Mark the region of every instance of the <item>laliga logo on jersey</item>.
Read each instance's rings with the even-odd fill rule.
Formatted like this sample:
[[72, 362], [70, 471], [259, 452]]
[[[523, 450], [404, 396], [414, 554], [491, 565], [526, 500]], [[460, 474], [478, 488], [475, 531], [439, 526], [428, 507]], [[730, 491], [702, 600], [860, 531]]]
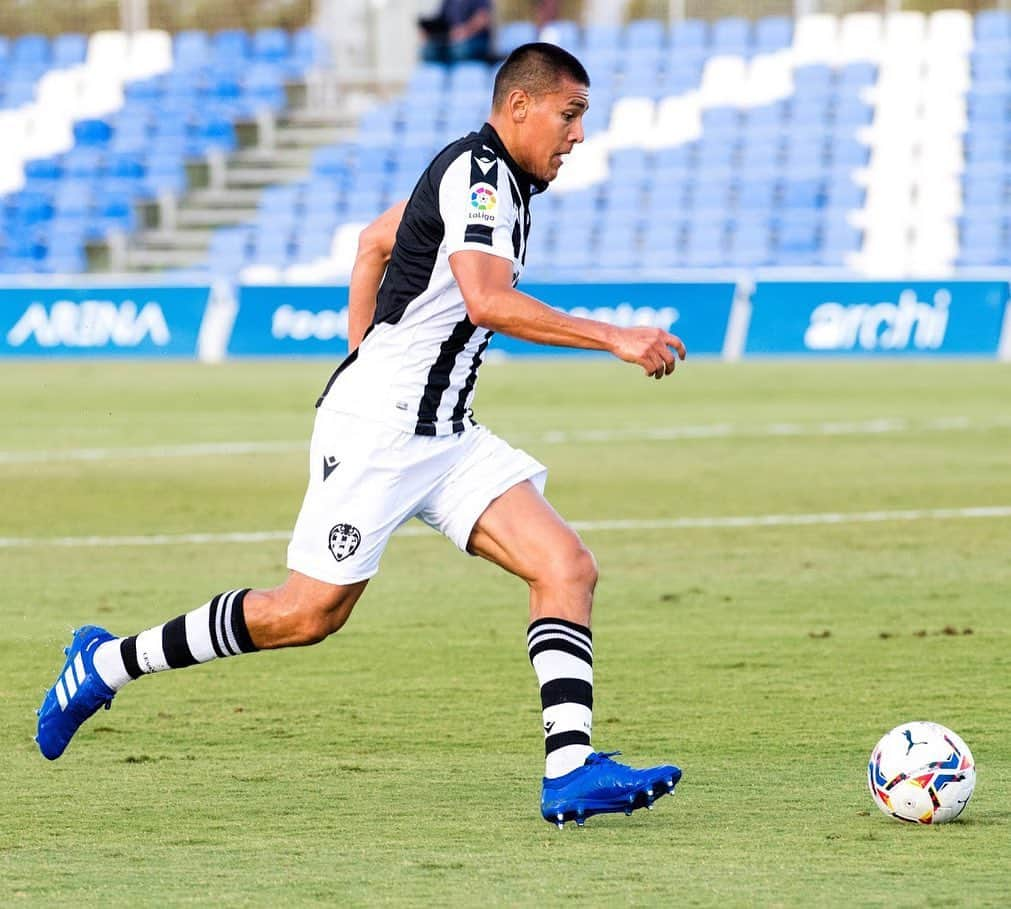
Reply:
[[53, 303], [49, 311], [40, 301], [30, 304], [16, 324], [7, 332], [6, 341], [13, 347], [20, 347], [32, 338], [41, 347], [99, 347], [111, 345], [115, 347], [136, 347], [148, 338], [155, 346], [166, 346], [172, 339], [161, 307], [156, 302], [147, 302], [139, 311], [135, 301], [127, 300], [118, 303], [101, 300], [86, 300], [79, 302], [61, 300]]
[[271, 332], [274, 338], [281, 340], [288, 338], [298, 341], [312, 339], [327, 341], [337, 337], [346, 339], [348, 335], [348, 312], [347, 308], [338, 311], [324, 310], [317, 312], [306, 310], [297, 310], [286, 304], [275, 310], [272, 319]]
[[487, 183], [478, 183], [471, 187], [469, 220], [484, 221], [489, 222], [494, 221], [497, 203], [496, 189]]
[[941, 347], [945, 339], [951, 298], [950, 292], [942, 289], [934, 293], [933, 304], [918, 300], [915, 290], [908, 289], [901, 292], [897, 303], [854, 304], [848, 305], [832, 302], [821, 304], [812, 311], [809, 324], [804, 337], [805, 346], [812, 350], [852, 350], [858, 347], [868, 351], [908, 350], [911, 343], [916, 350], [935, 350]]

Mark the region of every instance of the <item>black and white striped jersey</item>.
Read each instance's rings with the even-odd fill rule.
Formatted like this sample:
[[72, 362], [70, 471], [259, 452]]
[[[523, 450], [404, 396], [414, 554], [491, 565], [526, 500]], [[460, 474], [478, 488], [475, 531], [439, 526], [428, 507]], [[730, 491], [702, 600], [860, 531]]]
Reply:
[[461, 250], [477, 250], [511, 260], [514, 287], [522, 274], [530, 225], [529, 205], [531, 194], [545, 190], [547, 184], [529, 175], [514, 162], [493, 127], [486, 123], [479, 131], [454, 142], [439, 153], [420, 178], [406, 207], [379, 294], [373, 323], [358, 350], [349, 355], [333, 374], [316, 406], [353, 413], [423, 435], [455, 434], [474, 424], [471, 407], [478, 370], [493, 332], [469, 321], [463, 297], [450, 269], [449, 255]]

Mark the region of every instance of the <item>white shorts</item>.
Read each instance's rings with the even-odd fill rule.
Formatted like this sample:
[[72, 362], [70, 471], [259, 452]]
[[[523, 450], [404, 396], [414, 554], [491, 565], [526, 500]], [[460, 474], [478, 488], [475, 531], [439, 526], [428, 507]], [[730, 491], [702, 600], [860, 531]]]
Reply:
[[317, 412], [310, 449], [310, 476], [307, 491], [288, 548], [288, 568], [332, 584], [349, 584], [372, 577], [378, 570], [381, 556], [394, 530], [416, 516], [466, 551], [472, 528], [489, 504], [514, 485], [529, 479], [543, 492], [547, 469], [527, 453], [513, 448], [480, 425], [455, 435], [435, 437], [412, 434], [355, 416], [321, 408]]

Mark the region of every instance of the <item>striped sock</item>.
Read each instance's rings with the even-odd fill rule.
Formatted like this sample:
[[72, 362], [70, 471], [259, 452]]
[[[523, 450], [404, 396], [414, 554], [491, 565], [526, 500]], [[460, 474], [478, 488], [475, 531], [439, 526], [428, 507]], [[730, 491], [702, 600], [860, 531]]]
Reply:
[[558, 618], [545, 618], [534, 621], [528, 628], [528, 652], [540, 685], [545, 737], [546, 778], [559, 777], [583, 765], [587, 756], [591, 753], [590, 738], [592, 727], [593, 685], [592, 660], [592, 634], [588, 627]]
[[109, 641], [97, 647], [94, 658], [96, 671], [105, 683], [115, 691], [144, 674], [185, 667], [222, 657], [257, 651], [245, 624], [244, 601], [248, 589], [229, 591], [218, 595], [199, 608], [134, 636]]

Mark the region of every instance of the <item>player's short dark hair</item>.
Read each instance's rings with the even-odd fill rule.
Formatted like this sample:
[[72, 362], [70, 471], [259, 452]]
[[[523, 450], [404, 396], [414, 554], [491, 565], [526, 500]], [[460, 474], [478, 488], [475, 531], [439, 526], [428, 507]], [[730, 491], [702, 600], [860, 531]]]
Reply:
[[576, 57], [562, 48], [551, 43], [535, 42], [522, 45], [511, 52], [496, 74], [493, 92], [492, 106], [497, 108], [505, 101], [511, 91], [518, 88], [532, 95], [546, 94], [557, 90], [559, 79], [566, 77], [579, 84], [590, 87], [590, 78], [585, 68]]

